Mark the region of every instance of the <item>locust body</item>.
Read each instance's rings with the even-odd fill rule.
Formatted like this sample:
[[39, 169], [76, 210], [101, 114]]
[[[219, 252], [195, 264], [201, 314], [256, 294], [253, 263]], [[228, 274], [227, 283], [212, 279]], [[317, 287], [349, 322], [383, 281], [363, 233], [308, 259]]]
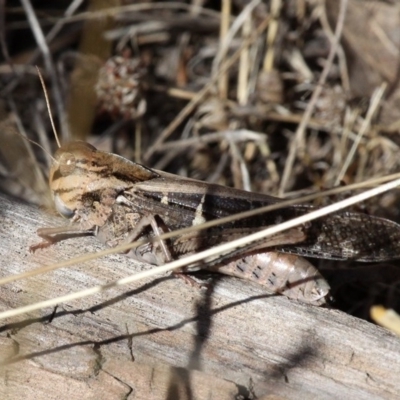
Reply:
[[[57, 240], [52, 233], [89, 232], [111, 247], [141, 239], [152, 241], [131, 250], [128, 256], [157, 265], [224, 243], [309, 212], [312, 208], [306, 205], [291, 206], [257, 215], [178, 235], [165, 241], [154, 242], [163, 233], [190, 227], [200, 227], [203, 223], [277, 203], [282, 200], [267, 195], [248, 192], [180, 177], [148, 168], [113, 154], [99, 151], [85, 142], [73, 142], [58, 149], [50, 173], [50, 185], [56, 208], [62, 216], [70, 218], [76, 228], [54, 229], [39, 229], [38, 234], [49, 242]], [[340, 212], [333, 214], [265, 240], [230, 252], [187, 269], [205, 268], [255, 281], [265, 286], [268, 293], [279, 293], [304, 302], [319, 305], [324, 303], [329, 291], [329, 286], [316, 269], [303, 256], [340, 260], [381, 261], [399, 257], [400, 226], [391, 221], [359, 213]]]

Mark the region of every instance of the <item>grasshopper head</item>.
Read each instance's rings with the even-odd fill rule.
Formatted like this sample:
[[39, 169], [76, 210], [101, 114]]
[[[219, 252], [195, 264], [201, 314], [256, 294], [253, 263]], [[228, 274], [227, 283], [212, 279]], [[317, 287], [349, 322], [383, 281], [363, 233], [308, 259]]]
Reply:
[[84, 196], [88, 191], [87, 186], [90, 180], [93, 179], [93, 171], [99, 160], [97, 160], [102, 153], [97, 151], [97, 149], [88, 143], [80, 141], [74, 141], [62, 146], [56, 151], [53, 163], [50, 170], [49, 179], [50, 188], [52, 192], [56, 209], [64, 218], [71, 218], [75, 215], [75, 211], [81, 207]]

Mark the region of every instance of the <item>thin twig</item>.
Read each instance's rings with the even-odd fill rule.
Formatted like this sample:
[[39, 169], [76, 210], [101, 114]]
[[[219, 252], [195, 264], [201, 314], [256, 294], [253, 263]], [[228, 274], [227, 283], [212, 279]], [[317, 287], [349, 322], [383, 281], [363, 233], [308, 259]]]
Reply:
[[270, 25], [268, 29], [266, 41], [267, 46], [267, 50], [265, 56], [263, 64], [263, 71], [269, 72], [273, 70], [274, 66], [274, 58], [275, 52], [274, 45], [276, 38], [278, 30], [279, 24], [279, 18], [280, 10], [282, 5], [280, 0], [273, 0], [271, 3], [271, 15], [272, 19]]
[[[248, 101], [248, 84], [250, 67], [249, 52], [249, 45], [244, 47], [241, 53], [240, 57], [238, 75], [237, 93], [237, 97], [239, 105], [246, 105]], [[252, 24], [253, 20], [251, 14], [250, 14], [244, 22], [242, 28], [242, 37], [245, 41], [248, 38], [251, 32]]]
[[173, 141], [167, 142], [163, 144], [159, 147], [159, 151], [164, 151], [164, 152], [180, 148], [184, 151], [187, 147], [194, 146], [201, 146], [207, 143], [212, 143], [227, 139], [227, 137], [234, 142], [245, 142], [249, 141], [266, 142], [266, 134], [254, 132], [246, 129], [234, 129], [224, 131], [208, 133], [200, 136], [201, 137], [195, 137]]
[[[221, 18], [220, 31], [220, 42], [222, 43], [225, 39], [229, 30], [230, 19], [231, 13], [231, 0], [222, 0]], [[228, 74], [227, 72], [224, 74], [222, 74], [218, 82], [219, 94], [220, 98], [223, 99], [227, 98], [228, 90]]]

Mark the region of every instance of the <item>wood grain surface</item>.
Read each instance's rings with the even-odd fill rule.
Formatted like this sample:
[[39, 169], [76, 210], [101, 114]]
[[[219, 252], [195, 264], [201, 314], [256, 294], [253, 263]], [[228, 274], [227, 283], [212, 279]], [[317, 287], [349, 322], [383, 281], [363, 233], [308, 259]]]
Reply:
[[[265, 295], [260, 286], [234, 278], [212, 275], [210, 289], [200, 291], [171, 276], [161, 276], [121, 288], [115, 288], [97, 295], [0, 322], [0, 356], [2, 360], [0, 387], [0, 398], [9, 399], [224, 399], [268, 398], [299, 399], [396, 399], [400, 391], [400, 339], [383, 329], [335, 310], [324, 309], [297, 303], [284, 298]], [[102, 246], [92, 238], [71, 239], [31, 255], [28, 250], [29, 246], [38, 242], [35, 229], [46, 226], [58, 226], [67, 222], [58, 217], [0, 195], [0, 276], [7, 276], [87, 253], [101, 250]], [[0, 311], [59, 296], [111, 281], [152, 267], [135, 262], [121, 254], [100, 259], [5, 285], [0, 288]]]

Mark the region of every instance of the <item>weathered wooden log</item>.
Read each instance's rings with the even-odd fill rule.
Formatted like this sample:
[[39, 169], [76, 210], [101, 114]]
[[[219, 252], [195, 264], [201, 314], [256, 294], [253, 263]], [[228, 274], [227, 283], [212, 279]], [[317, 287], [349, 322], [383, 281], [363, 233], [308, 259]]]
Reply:
[[[156, 399], [231, 399], [238, 395], [260, 397], [276, 394], [283, 398], [319, 398], [396, 399], [400, 392], [400, 339], [384, 329], [337, 311], [300, 304], [282, 297], [266, 295], [258, 285], [232, 278], [215, 275], [209, 290], [199, 290], [167, 275], [103, 292], [98, 295], [2, 321], [0, 331], [0, 356], [3, 364], [0, 385], [0, 398], [51, 399], [105, 398]], [[93, 238], [70, 239], [30, 255], [29, 246], [39, 241], [35, 229], [45, 226], [59, 226], [66, 221], [0, 195], [0, 252], [1, 276], [8, 276], [89, 252], [97, 251], [103, 247]], [[0, 286], [0, 311], [58, 296], [114, 280], [151, 267], [120, 255], [104, 258]]]

